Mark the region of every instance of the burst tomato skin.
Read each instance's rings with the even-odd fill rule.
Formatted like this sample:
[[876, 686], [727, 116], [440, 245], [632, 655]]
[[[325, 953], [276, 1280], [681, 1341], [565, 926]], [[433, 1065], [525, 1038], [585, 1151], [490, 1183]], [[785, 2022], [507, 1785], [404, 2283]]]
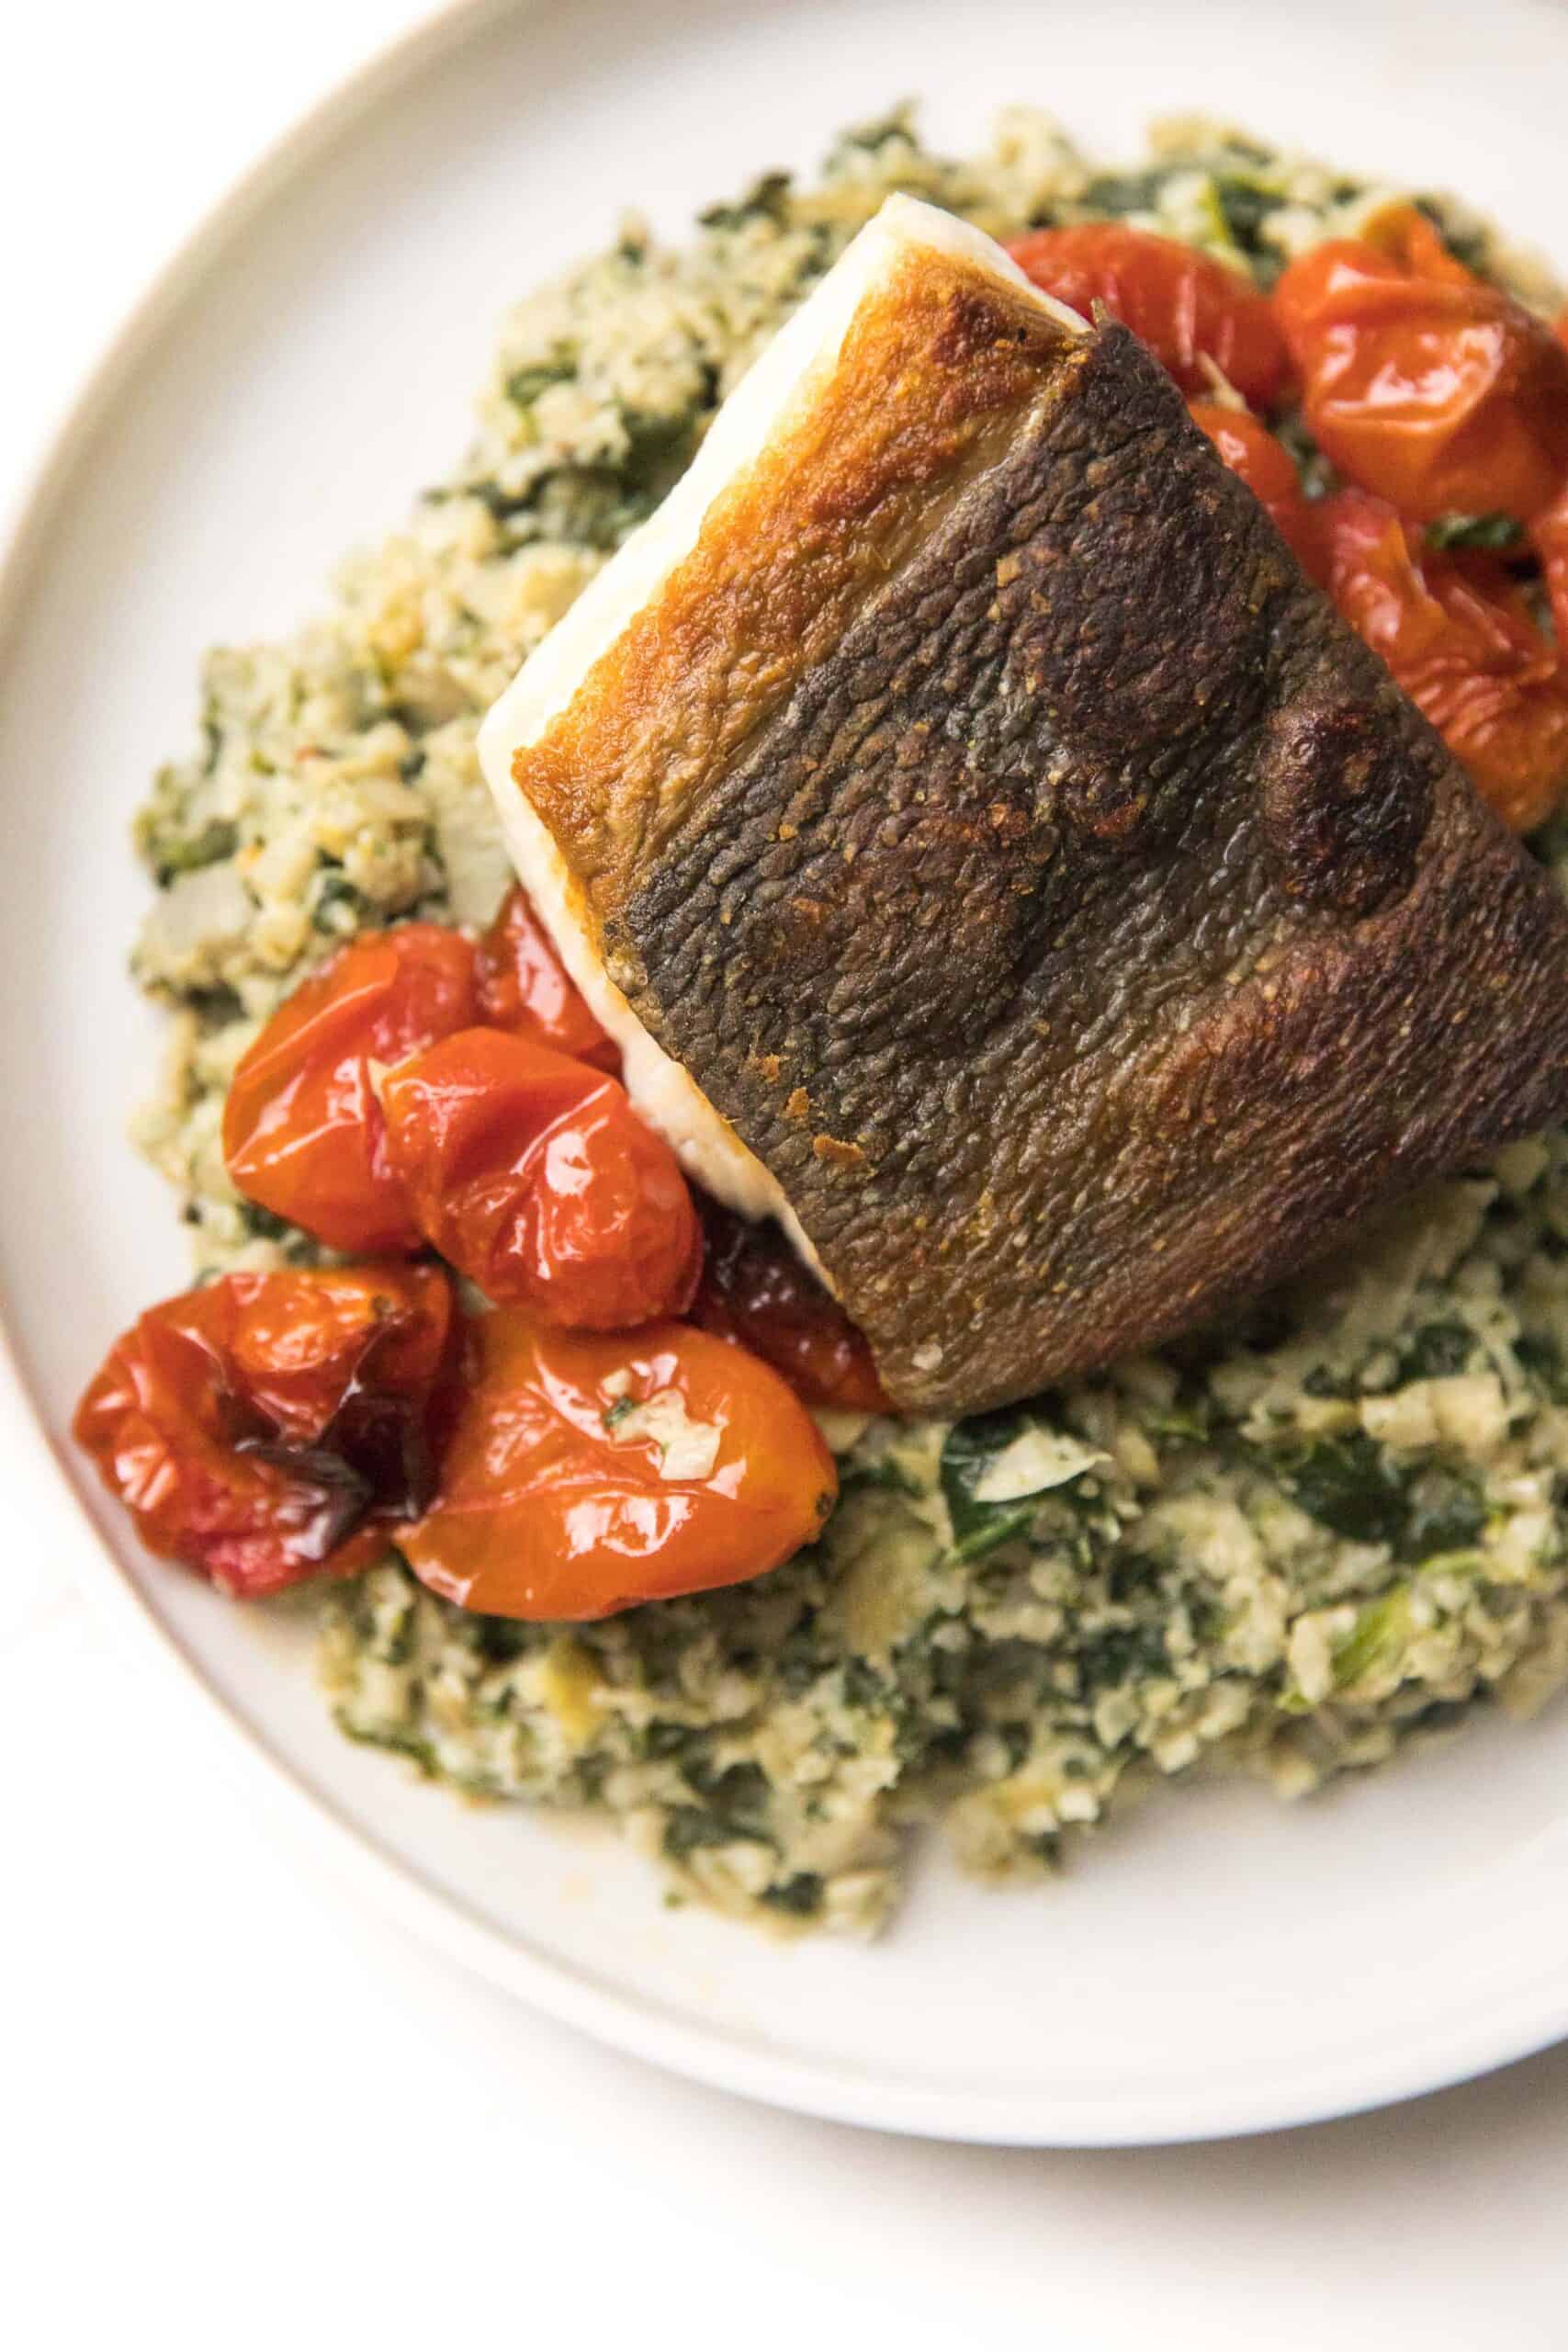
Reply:
[[1253, 414], [1214, 401], [1192, 401], [1189, 411], [1229, 469], [1239, 475], [1258, 500], [1305, 571], [1314, 578], [1320, 577], [1323, 560], [1314, 508], [1303, 493], [1295, 465], [1282, 443]]
[[1122, 222], [1078, 224], [1032, 232], [1010, 243], [1008, 251], [1032, 282], [1088, 319], [1099, 301], [1145, 342], [1188, 394], [1203, 394], [1213, 388], [1203, 360], [1211, 361], [1250, 404], [1265, 410], [1279, 400], [1291, 378], [1290, 356], [1267, 300], [1238, 274], [1207, 254]]
[[1529, 831], [1549, 814], [1568, 785], [1568, 676], [1504, 567], [1488, 559], [1419, 552], [1393, 507], [1368, 493], [1349, 489], [1320, 503], [1330, 594], [1338, 607], [1437, 729], [1490, 805], [1515, 831]]
[[705, 1197], [699, 1203], [705, 1244], [703, 1275], [689, 1315], [697, 1327], [749, 1350], [777, 1372], [807, 1404], [882, 1414], [895, 1410], [876, 1374], [869, 1344], [830, 1294], [802, 1262], [777, 1226], [755, 1224]]
[[1284, 270], [1274, 290], [1274, 310], [1302, 379], [1305, 419], [1321, 449], [1350, 481], [1389, 500], [1408, 518], [1430, 521], [1447, 513], [1506, 513], [1526, 521], [1549, 501], [1568, 469], [1568, 354], [1545, 325], [1499, 288], [1479, 279], [1449, 255], [1431, 224], [1413, 207], [1398, 205], [1378, 215], [1361, 240], [1332, 240], [1300, 256]]
[[570, 978], [525, 888], [515, 883], [478, 945], [477, 963], [479, 1018], [487, 1025], [514, 1033], [529, 1041], [590, 1064], [617, 1077], [621, 1062], [617, 1048]]
[[118, 1340], [82, 1397], [72, 1428], [107, 1487], [129, 1508], [148, 1549], [182, 1561], [238, 1598], [270, 1594], [314, 1575], [352, 1573], [387, 1544], [386, 1524], [423, 1507], [434, 1480], [433, 1454], [451, 1377], [456, 1330], [449, 1283], [439, 1269], [389, 1266], [288, 1272], [235, 1272], [151, 1308]]
[[[523, 1311], [501, 1310], [477, 1319], [478, 1370], [446, 1453], [440, 1486], [430, 1511], [398, 1541], [415, 1575], [445, 1599], [480, 1612], [544, 1621], [596, 1619], [630, 1606], [747, 1580], [779, 1565], [820, 1531], [837, 1490], [834, 1463], [806, 1409], [773, 1371], [724, 1340], [673, 1322], [619, 1338], [551, 1330]], [[672, 1412], [703, 1449], [664, 1475], [658, 1416]], [[637, 1408], [662, 1398], [646, 1432]]]
[[582, 1064], [504, 1032], [478, 1028], [458, 1033], [410, 1060], [385, 1081], [383, 1094], [391, 1158], [423, 1235], [496, 1304], [529, 1306], [548, 1322], [579, 1329], [622, 1329], [686, 1308], [701, 1268], [702, 1235], [689, 1191], [671, 1149], [637, 1119], [619, 1082]]
[[238, 1065], [225, 1109], [222, 1144], [231, 1177], [243, 1194], [348, 1255], [395, 1255], [417, 1250], [422, 1240], [389, 1159], [376, 1073], [476, 1020], [474, 948], [458, 932], [414, 922], [348, 944], [303, 981], [274, 1015]]

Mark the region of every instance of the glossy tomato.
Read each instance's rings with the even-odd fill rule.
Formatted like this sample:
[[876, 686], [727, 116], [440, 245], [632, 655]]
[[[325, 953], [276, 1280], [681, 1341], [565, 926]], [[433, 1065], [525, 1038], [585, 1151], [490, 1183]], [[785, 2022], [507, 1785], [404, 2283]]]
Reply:
[[702, 1237], [691, 1195], [672, 1151], [637, 1118], [619, 1083], [585, 1065], [501, 1031], [471, 1028], [409, 1060], [384, 1082], [383, 1096], [391, 1157], [422, 1233], [496, 1304], [529, 1305], [550, 1322], [582, 1329], [624, 1329], [686, 1308], [701, 1272]]
[[128, 1506], [149, 1549], [183, 1561], [237, 1596], [267, 1594], [319, 1573], [352, 1571], [386, 1546], [386, 1523], [412, 1516], [430, 1500], [444, 1414], [449, 1412], [455, 1329], [449, 1282], [440, 1270], [389, 1266], [339, 1270], [233, 1273], [151, 1308], [117, 1343], [83, 1396], [73, 1427], [107, 1487]]
[[477, 962], [479, 1016], [484, 1023], [517, 1034], [531, 1042], [589, 1063], [615, 1076], [620, 1072], [618, 1050], [567, 973], [527, 894], [519, 883], [509, 891], [492, 924], [479, 944]]
[[1289, 353], [1268, 302], [1240, 274], [1208, 255], [1166, 238], [1118, 222], [1080, 224], [1032, 232], [1012, 242], [1007, 250], [1033, 283], [1088, 319], [1098, 301], [1143, 340], [1187, 393], [1198, 395], [1213, 391], [1214, 368], [1251, 405], [1266, 409], [1280, 400], [1291, 375]]
[[1189, 403], [1191, 415], [1224, 461], [1251, 489], [1300, 562], [1313, 577], [1320, 576], [1323, 562], [1313, 504], [1305, 498], [1295, 464], [1282, 444], [1256, 416], [1220, 402], [1195, 401]]
[[389, 1254], [414, 1250], [422, 1240], [388, 1157], [377, 1082], [383, 1070], [477, 1018], [473, 948], [458, 932], [416, 922], [356, 940], [336, 952], [286, 1001], [240, 1061], [226, 1104], [222, 1144], [231, 1177], [241, 1193], [344, 1253]]
[[593, 1619], [636, 1604], [747, 1580], [777, 1566], [819, 1532], [837, 1492], [834, 1463], [807, 1412], [777, 1374], [737, 1347], [689, 1327], [668, 1322], [620, 1339], [552, 1331], [521, 1311], [502, 1310], [477, 1320], [478, 1372], [448, 1448], [434, 1505], [398, 1543], [420, 1579], [446, 1599], [477, 1611], [538, 1620]]
[[1483, 795], [1511, 827], [1523, 832], [1543, 820], [1568, 786], [1568, 681], [1554, 647], [1535, 624], [1521, 592], [1501, 565], [1484, 557], [1454, 558], [1418, 550], [1393, 506], [1360, 491], [1344, 491], [1320, 503], [1330, 593], [1340, 609], [1445, 739]]
[[805, 1265], [777, 1225], [753, 1223], [709, 1198], [700, 1204], [706, 1249], [702, 1276], [690, 1318], [703, 1329], [745, 1347], [777, 1371], [807, 1404], [877, 1413], [894, 1410], [877, 1377], [868, 1343], [828, 1290]]
[[1399, 205], [1380, 214], [1361, 240], [1330, 240], [1292, 261], [1275, 287], [1274, 307], [1302, 379], [1305, 420], [1324, 452], [1348, 480], [1390, 500], [1405, 516], [1430, 521], [1449, 513], [1503, 513], [1527, 520], [1549, 501], [1568, 470], [1568, 353], [1547, 326], [1500, 289], [1475, 277], [1450, 255], [1431, 224], [1413, 207]]

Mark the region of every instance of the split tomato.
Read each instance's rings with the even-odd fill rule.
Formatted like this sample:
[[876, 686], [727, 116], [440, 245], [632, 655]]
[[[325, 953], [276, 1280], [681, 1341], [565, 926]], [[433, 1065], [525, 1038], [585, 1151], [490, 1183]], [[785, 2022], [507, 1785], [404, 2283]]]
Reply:
[[307, 978], [274, 1015], [238, 1065], [224, 1112], [223, 1146], [231, 1178], [243, 1194], [345, 1254], [395, 1254], [414, 1250], [422, 1240], [389, 1158], [377, 1084], [380, 1072], [455, 1031], [471, 1025], [477, 1015], [473, 947], [457, 931], [416, 922], [352, 942]]
[[1362, 492], [1346, 490], [1319, 503], [1330, 594], [1339, 608], [1444, 738], [1482, 794], [1511, 827], [1524, 832], [1541, 821], [1568, 787], [1568, 681], [1554, 646], [1537, 627], [1522, 594], [1502, 565], [1483, 557], [1455, 558], [1417, 548], [1393, 506]]
[[1118, 222], [1077, 224], [1032, 232], [1012, 242], [1007, 249], [1032, 282], [1088, 319], [1098, 301], [1144, 341], [1188, 394], [1203, 394], [1213, 390], [1209, 362], [1250, 404], [1266, 409], [1280, 399], [1291, 376], [1290, 355], [1266, 299], [1227, 265], [1179, 243]]
[[690, 1317], [701, 1328], [747, 1349], [776, 1370], [807, 1404], [875, 1413], [894, 1410], [876, 1374], [868, 1343], [825, 1286], [814, 1276], [776, 1226], [752, 1223], [710, 1199], [703, 1201], [701, 1214], [706, 1245], [703, 1274]]
[[479, 941], [477, 957], [479, 1016], [485, 1024], [517, 1034], [531, 1042], [619, 1075], [620, 1058], [617, 1049], [567, 973], [526, 892], [519, 883], [509, 891], [491, 928]]
[[529, 1305], [550, 1322], [587, 1329], [623, 1329], [685, 1309], [695, 1287], [702, 1261], [702, 1236], [688, 1188], [671, 1148], [639, 1121], [618, 1082], [588, 1066], [499, 1030], [461, 1031], [411, 1059], [385, 1080], [382, 1093], [391, 1162], [423, 1236], [498, 1304]]
[[116, 1344], [84, 1396], [72, 1426], [109, 1488], [128, 1506], [149, 1549], [182, 1560], [238, 1597], [271, 1593], [320, 1572], [346, 1573], [364, 1566], [385, 1544], [387, 1523], [415, 1515], [431, 1498], [442, 1415], [448, 1406], [455, 1329], [449, 1282], [438, 1269], [388, 1266], [327, 1271], [233, 1273], [149, 1309]]
[[1504, 513], [1526, 521], [1551, 500], [1568, 470], [1568, 352], [1547, 326], [1506, 294], [1454, 261], [1430, 222], [1415, 207], [1401, 205], [1379, 214], [1360, 240], [1330, 240], [1292, 261], [1275, 286], [1274, 310], [1302, 379], [1305, 421], [1325, 453], [1348, 480], [1389, 500], [1407, 517], [1430, 521], [1449, 513]]
[[479, 1366], [448, 1447], [439, 1489], [428, 1514], [399, 1536], [400, 1547], [423, 1582], [452, 1602], [482, 1612], [540, 1620], [593, 1619], [636, 1604], [748, 1580], [779, 1565], [820, 1531], [837, 1492], [834, 1463], [807, 1412], [775, 1373], [721, 1339], [671, 1322], [620, 1339], [552, 1331], [524, 1312], [502, 1310], [479, 1318], [474, 1330]]

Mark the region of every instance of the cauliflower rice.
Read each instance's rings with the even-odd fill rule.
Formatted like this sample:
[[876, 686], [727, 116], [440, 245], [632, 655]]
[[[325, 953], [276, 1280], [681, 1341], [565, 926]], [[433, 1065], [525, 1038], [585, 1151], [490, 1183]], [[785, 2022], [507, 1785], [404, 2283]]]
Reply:
[[[1559, 1505], [1568, 1476], [1568, 1140], [1553, 1135], [1428, 1194], [1368, 1233], [1358, 1254], [1208, 1339], [959, 1425], [833, 1418], [843, 1496], [819, 1543], [760, 1581], [570, 1629], [468, 1616], [423, 1591], [396, 1555], [320, 1600], [322, 1672], [343, 1728], [473, 1792], [610, 1814], [683, 1892], [754, 1920], [870, 1929], [897, 1898], [911, 1822], [937, 1816], [965, 1862], [993, 1876], [1040, 1871], [1138, 1783], [1224, 1762], [1297, 1796], [1489, 1699], [1528, 1715], [1568, 1678], [1568, 1572]], [[1159, 126], [1136, 170], [1099, 171], [1042, 114], [1012, 110], [986, 156], [963, 164], [926, 153], [902, 114], [842, 138], [812, 188], [771, 174], [672, 251], [628, 220], [615, 249], [521, 305], [506, 322], [468, 458], [389, 543], [347, 566], [327, 613], [286, 643], [215, 650], [205, 665], [200, 752], [160, 772], [136, 834], [160, 890], [133, 957], [137, 979], [172, 1009], [167, 1079], [139, 1138], [182, 1195], [200, 1271], [310, 1260], [317, 1246], [235, 1195], [219, 1146], [223, 1096], [239, 1055], [305, 970], [344, 937], [407, 916], [482, 924], [511, 878], [473, 749], [479, 718], [614, 547], [660, 500], [748, 362], [890, 189], [908, 188], [1006, 236], [1040, 221], [1116, 215], [1201, 245], [1267, 283], [1289, 254], [1356, 223], [1390, 194], [1192, 120]], [[1541, 271], [1448, 199], [1424, 199], [1461, 256], [1544, 311], [1556, 298]], [[1537, 845], [1568, 880], [1568, 832]], [[1306, 481], [1321, 485], [1322, 460], [1296, 435]]]

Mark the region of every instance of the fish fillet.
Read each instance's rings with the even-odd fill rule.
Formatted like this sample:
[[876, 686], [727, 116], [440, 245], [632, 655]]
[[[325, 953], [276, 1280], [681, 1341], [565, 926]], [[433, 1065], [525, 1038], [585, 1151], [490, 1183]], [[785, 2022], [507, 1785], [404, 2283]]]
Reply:
[[1220, 463], [1161, 369], [1122, 328], [1086, 324], [1032, 288], [991, 241], [928, 206], [890, 198], [723, 406], [688, 473], [530, 660], [484, 723], [479, 749], [515, 865], [580, 987], [622, 1047], [631, 1095], [705, 1186], [749, 1216], [776, 1216], [867, 1333], [887, 1390], [909, 1409], [974, 1411], [1176, 1334], [1323, 1250], [1372, 1205], [1568, 1108], [1568, 913], [1541, 871], [1483, 808], [1438, 740], [1300, 571], [1250, 494]]

